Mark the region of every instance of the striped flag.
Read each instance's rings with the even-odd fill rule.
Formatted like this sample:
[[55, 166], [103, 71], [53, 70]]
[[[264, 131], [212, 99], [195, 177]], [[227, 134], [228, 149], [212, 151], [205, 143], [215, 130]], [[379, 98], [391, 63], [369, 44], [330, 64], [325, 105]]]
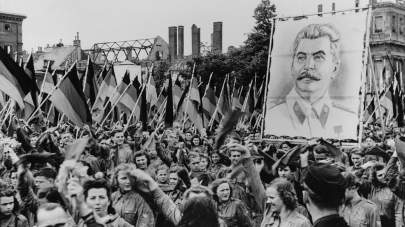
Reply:
[[100, 122], [102, 119], [104, 115], [105, 109], [105, 105], [108, 101], [108, 100], [113, 94], [117, 85], [116, 79], [113, 67], [110, 67], [103, 81], [100, 86], [95, 102], [92, 108], [92, 115], [94, 120], [98, 122]]
[[11, 99], [15, 100], [21, 109], [24, 109], [24, 98], [32, 89], [32, 80], [18, 64], [12, 59], [10, 57], [1, 47], [0, 49], [0, 91], [8, 95]]
[[65, 75], [63, 79], [59, 85], [53, 93], [50, 98], [51, 101], [57, 110], [65, 115], [69, 119], [78, 126], [81, 127], [87, 124], [90, 126], [92, 121], [90, 112], [83, 91], [83, 89], [77, 74], [76, 64], [75, 63]]
[[158, 100], [157, 96], [156, 85], [156, 84], [152, 75], [153, 74], [150, 74], [147, 85], [146, 90], [146, 98], [147, 102], [151, 107], [156, 105]]

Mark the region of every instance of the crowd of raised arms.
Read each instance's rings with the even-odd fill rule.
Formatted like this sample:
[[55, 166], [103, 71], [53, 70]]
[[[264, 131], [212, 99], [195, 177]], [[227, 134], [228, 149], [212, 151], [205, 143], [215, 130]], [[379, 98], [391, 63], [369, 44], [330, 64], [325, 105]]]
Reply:
[[258, 132], [247, 129], [232, 130], [224, 134], [219, 129], [214, 132], [198, 132], [192, 128], [184, 129], [180, 122], [174, 122], [173, 127], [160, 126], [142, 131], [139, 123], [133, 129], [124, 131], [122, 127], [117, 126], [97, 131], [88, 127], [81, 129], [66, 125], [50, 128], [43, 127], [39, 121], [28, 125], [20, 122], [7, 134], [0, 134], [0, 227], [36, 226], [41, 227], [68, 226], [151, 226], [179, 226], [183, 227], [200, 226], [208, 227], [225, 226], [297, 227], [318, 226], [358, 227], [362, 226], [405, 227], [405, 172], [403, 168], [405, 160], [405, 144], [402, 140], [402, 131], [397, 128], [385, 128], [384, 132], [378, 126], [372, 125], [365, 129], [363, 141], [360, 145], [320, 139], [305, 140], [261, 139]]

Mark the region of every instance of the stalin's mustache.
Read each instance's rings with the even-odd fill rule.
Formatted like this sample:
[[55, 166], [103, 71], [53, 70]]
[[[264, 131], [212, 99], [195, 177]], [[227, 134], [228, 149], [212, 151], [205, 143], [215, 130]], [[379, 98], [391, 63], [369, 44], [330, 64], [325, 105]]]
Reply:
[[321, 80], [317, 77], [313, 75], [314, 74], [308, 71], [305, 71], [301, 73], [297, 79], [298, 80], [308, 79], [316, 81], [320, 81]]

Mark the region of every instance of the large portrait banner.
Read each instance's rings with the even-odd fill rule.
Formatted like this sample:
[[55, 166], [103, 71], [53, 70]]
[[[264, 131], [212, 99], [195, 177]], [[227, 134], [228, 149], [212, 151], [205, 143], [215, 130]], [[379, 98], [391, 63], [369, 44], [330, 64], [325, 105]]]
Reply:
[[338, 15], [325, 15], [321, 17], [315, 16], [299, 20], [276, 21], [273, 39], [273, 49], [271, 55], [271, 63], [269, 80], [267, 89], [264, 131], [265, 135], [313, 138], [317, 137], [337, 139], [352, 139], [357, 140], [360, 106], [360, 89], [362, 85], [363, 55], [366, 30], [367, 11], [361, 12], [348, 12]]

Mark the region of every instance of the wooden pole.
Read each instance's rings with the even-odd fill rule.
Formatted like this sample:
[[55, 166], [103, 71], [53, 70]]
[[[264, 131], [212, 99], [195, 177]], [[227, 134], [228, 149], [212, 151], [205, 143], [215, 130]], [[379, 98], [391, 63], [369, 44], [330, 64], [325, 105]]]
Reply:
[[263, 138], [264, 134], [265, 123], [265, 119], [267, 107], [267, 98], [268, 86], [270, 78], [270, 68], [271, 58], [272, 46], [273, 38], [275, 27], [275, 21], [274, 17], [271, 24], [271, 28], [269, 42], [269, 46], [268, 55], [266, 72], [265, 85], [264, 102], [262, 114], [262, 119], [263, 117], [261, 128], [261, 139]]
[[[369, 45], [370, 32], [371, 22], [371, 3], [368, 8], [367, 14], [366, 25], [365, 46], [365, 51], [363, 57], [363, 67], [361, 80], [362, 82], [362, 97], [359, 102], [363, 102], [363, 103], [360, 103], [361, 107], [363, 106], [365, 99], [365, 92], [366, 92], [365, 88], [366, 78], [367, 69], [368, 63], [367, 65], [367, 60], [369, 60], [371, 65], [371, 70], [373, 78], [375, 79], [374, 74], [373, 64], [371, 55], [371, 51]], [[364, 112], [363, 108], [361, 108], [360, 109], [360, 120], [358, 140], [358, 144], [361, 145], [362, 141], [362, 136], [364, 128], [363, 121], [364, 123], [364, 118], [363, 114]], [[380, 105], [379, 100], [379, 93], [377, 87], [376, 88], [378, 104], [379, 105]], [[376, 83], [374, 83], [375, 85], [376, 87]], [[383, 130], [384, 132], [384, 127]]]
[[58, 83], [56, 86], [54, 86], [50, 93], [40, 104], [31, 115], [27, 121], [28, 124], [31, 120], [32, 120], [35, 115], [41, 108], [45, 103], [59, 87], [60, 85], [64, 80], [67, 77], [68, 73], [72, 68], [75, 64], [72, 64], [71, 68], [69, 69]]
[[128, 128], [132, 118], [135, 113], [136, 108], [140, 99], [141, 99], [142, 93], [144, 90], [146, 86], [146, 84], [144, 84], [142, 88], [140, 93], [139, 94], [141, 95], [139, 95], [134, 107], [131, 112], [130, 117], [129, 115], [128, 121], [123, 130], [124, 133]]

